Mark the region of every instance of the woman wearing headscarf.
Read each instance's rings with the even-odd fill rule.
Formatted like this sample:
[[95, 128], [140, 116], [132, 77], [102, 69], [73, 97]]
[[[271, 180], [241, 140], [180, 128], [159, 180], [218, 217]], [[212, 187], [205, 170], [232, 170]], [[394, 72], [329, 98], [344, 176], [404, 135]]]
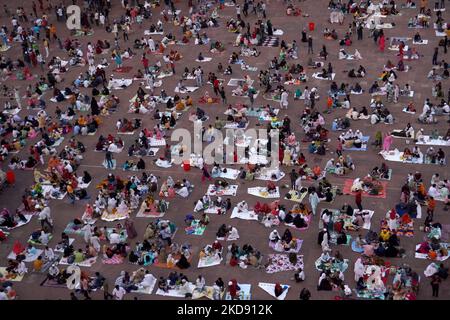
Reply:
[[129, 239], [133, 239], [133, 238], [137, 237], [137, 232], [134, 226], [134, 221], [128, 218], [125, 221], [125, 226], [127, 233]]
[[99, 113], [99, 107], [95, 97], [92, 97], [91, 102], [91, 106], [90, 104], [91, 109], [91, 113], [93, 116], [98, 115], [99, 115], [100, 111]]

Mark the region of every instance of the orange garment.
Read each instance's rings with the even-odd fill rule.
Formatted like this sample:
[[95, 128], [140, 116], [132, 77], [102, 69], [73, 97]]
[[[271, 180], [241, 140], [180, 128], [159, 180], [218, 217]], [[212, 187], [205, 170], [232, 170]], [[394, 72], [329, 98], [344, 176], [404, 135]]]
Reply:
[[424, 183], [420, 183], [418, 186], [418, 193], [422, 194], [420, 195], [425, 195], [425, 188], [423, 184]]
[[328, 97], [327, 100], [327, 108], [330, 109], [332, 107], [333, 103], [333, 101], [331, 97]]
[[302, 209], [299, 209], [299, 213], [305, 216], [309, 215], [309, 213], [310, 213], [306, 207]]
[[96, 125], [100, 125], [102, 122], [101, 118], [97, 116], [95, 116], [93, 117], [94, 121], [98, 124]]
[[404, 224], [408, 224], [413, 220], [410, 217], [408, 213], [405, 213], [401, 218], [401, 223]]
[[78, 120], [79, 125], [81, 126], [85, 126], [87, 123], [86, 119], [84, 118], [86, 117], [80, 116]]
[[436, 251], [432, 250], [430, 250], [428, 254], [429, 259], [431, 260], [435, 260], [437, 258], [437, 254]]
[[40, 271], [43, 265], [43, 263], [42, 259], [36, 259], [33, 263], [33, 267], [35, 271]]
[[429, 199], [427, 203], [428, 205], [428, 209], [433, 210], [435, 209], [436, 205], [436, 201], [433, 199]]
[[177, 111], [181, 111], [185, 109], [184, 103], [180, 101], [180, 102], [177, 103], [176, 108]]
[[313, 166], [313, 172], [315, 175], [316, 176], [320, 176], [321, 172], [321, 168], [319, 166], [315, 166], [314, 168]]
[[51, 157], [53, 158], [50, 158], [48, 164], [48, 168], [51, 169], [55, 168], [60, 164], [59, 160], [55, 157]]

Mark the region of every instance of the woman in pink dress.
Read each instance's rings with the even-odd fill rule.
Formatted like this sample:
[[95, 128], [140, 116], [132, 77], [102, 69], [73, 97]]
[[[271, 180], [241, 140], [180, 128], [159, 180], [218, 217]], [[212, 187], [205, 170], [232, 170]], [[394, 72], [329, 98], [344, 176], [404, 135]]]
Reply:
[[390, 147], [393, 141], [393, 138], [390, 133], [389, 133], [385, 135], [383, 142], [383, 151], [389, 151], [390, 149]]

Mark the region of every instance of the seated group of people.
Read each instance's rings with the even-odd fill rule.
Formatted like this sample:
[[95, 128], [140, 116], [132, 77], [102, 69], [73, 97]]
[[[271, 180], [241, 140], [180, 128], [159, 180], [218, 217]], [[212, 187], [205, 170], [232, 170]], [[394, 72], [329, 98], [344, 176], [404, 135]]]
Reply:
[[350, 171], [355, 169], [355, 166], [348, 154], [347, 157], [341, 156], [340, 155], [336, 162], [335, 159], [331, 159], [327, 162], [325, 168], [323, 169], [327, 172], [333, 173], [337, 175], [344, 175], [348, 173]]
[[354, 147], [357, 148], [361, 148], [363, 143], [362, 141], [363, 135], [360, 131], [361, 130], [356, 130], [354, 133], [352, 129], [350, 129], [344, 133], [340, 134], [339, 139], [344, 146], [350, 148]]
[[377, 166], [372, 169], [370, 173], [371, 176], [377, 179], [389, 179], [390, 177], [390, 170], [388, 166], [387, 166], [385, 162], [383, 162], [380, 167]]
[[362, 78], [366, 75], [366, 71], [364, 67], [361, 64], [355, 72], [355, 69], [351, 69], [348, 73], [348, 77], [353, 78]]
[[262, 268], [262, 261], [263, 257], [262, 253], [254, 248], [249, 244], [245, 244], [241, 247], [233, 242], [228, 248], [226, 256], [226, 265], [235, 266], [239, 265], [240, 267], [245, 269], [249, 266], [256, 268]]

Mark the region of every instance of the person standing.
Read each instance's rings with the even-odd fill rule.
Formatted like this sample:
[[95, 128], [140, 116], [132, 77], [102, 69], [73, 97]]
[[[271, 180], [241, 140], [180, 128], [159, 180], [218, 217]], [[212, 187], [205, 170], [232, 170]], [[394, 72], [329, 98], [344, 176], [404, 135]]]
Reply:
[[175, 70], [175, 65], [174, 60], [170, 59], [169, 62], [172, 73], [174, 74], [176, 73]]
[[44, 226], [47, 225], [49, 229], [50, 232], [52, 232], [53, 228], [51, 216], [51, 212], [50, 207], [46, 206], [39, 212], [38, 217], [39, 222], [40, 220], [41, 228], [44, 229]]
[[296, 169], [292, 169], [291, 173], [290, 174], [291, 189], [294, 190], [296, 190], [296, 181], [299, 175], [298, 174], [295, 170]]
[[95, 234], [97, 233], [93, 233], [90, 238], [89, 241], [90, 243], [94, 248], [97, 252], [100, 252], [101, 248], [99, 237]]
[[430, 195], [427, 201], [427, 214], [431, 214], [432, 218], [433, 217], [435, 208], [436, 206], [436, 200], [431, 196]]
[[342, 142], [338, 137], [338, 141], [336, 149], [336, 153], [340, 158], [342, 155], [343, 147]]
[[19, 91], [17, 87], [15, 87], [14, 90], [14, 94], [17, 105], [17, 106], [20, 110], [22, 108], [21, 103], [21, 99]]
[[49, 40], [51, 39], [56, 40], [57, 38], [57, 30], [55, 25], [51, 24], [50, 25], [50, 34], [51, 36]]
[[437, 65], [438, 64], [437, 60], [438, 62], [438, 48], [437, 46], [434, 50], [433, 56], [432, 59], [432, 63], [433, 65]]
[[295, 185], [294, 190], [301, 190], [302, 186], [302, 178], [299, 174], [295, 182]]
[[72, 186], [70, 181], [67, 185], [66, 189], [72, 205], [74, 205], [76, 198], [73, 187]]
[[41, 53], [39, 52], [38, 52], [36, 57], [37, 61], [40, 66], [42, 72], [44, 72], [44, 67], [45, 63], [44, 58], [43, 58]]
[[105, 280], [102, 287], [103, 290], [104, 300], [109, 300], [115, 297], [110, 293], [109, 292], [109, 285], [107, 280], [105, 278]]
[[219, 93], [222, 99], [223, 104], [226, 105], [227, 102], [226, 95], [225, 91], [223, 86], [219, 89]]
[[381, 32], [379, 39], [379, 50], [382, 52], [384, 52], [385, 48], [385, 37], [383, 32]]
[[202, 168], [202, 182], [204, 182], [206, 178], [207, 179], [211, 181], [212, 179], [208, 171], [206, 164], [204, 164]]
[[47, 39], [45, 37], [42, 41], [44, 44], [45, 53], [45, 57], [48, 58], [49, 53], [50, 45]]
[[150, 73], [149, 72], [149, 61], [145, 54], [143, 54], [141, 61], [143, 65], [145, 75], [146, 74]]
[[355, 195], [355, 203], [359, 210], [360, 211], [364, 210], [363, 209], [362, 204], [362, 191], [360, 190], [358, 190]]
[[359, 23], [357, 27], [357, 39], [359, 40], [363, 40], [363, 24], [361, 23]]
[[315, 190], [313, 188], [310, 192], [309, 197], [309, 203], [310, 203], [313, 214], [314, 215], [316, 215], [317, 206], [320, 201], [320, 200]]
[[309, 53], [313, 54], [313, 40], [311, 36], [309, 36], [308, 39], [308, 54], [311, 54]]
[[92, 97], [90, 106], [91, 110], [91, 113], [93, 116], [101, 114], [100, 113], [100, 112], [98, 104], [95, 98], [96, 97]]
[[254, 101], [254, 90], [255, 89], [251, 88], [248, 90], [248, 94], [250, 101], [250, 106], [253, 107]]
[[99, 20], [101, 27], [104, 27], [105, 26], [106, 18], [104, 14], [102, 13], [100, 13]]
[[197, 68], [194, 72], [195, 77], [196, 81], [197, 87], [201, 88], [203, 84], [202, 81], [202, 72], [200, 68], [201, 67]]
[[94, 15], [94, 19], [96, 26], [99, 26], [99, 13], [97, 10]]
[[105, 155], [105, 159], [107, 166], [108, 169], [110, 169], [114, 168], [113, 157], [112, 152], [108, 150]]
[[288, 92], [285, 90], [283, 90], [283, 91], [280, 98], [280, 108], [283, 109], [287, 109], [288, 107]]
[[389, 131], [385, 136], [383, 140], [383, 151], [387, 151], [386, 152], [390, 150], [390, 147], [393, 142], [393, 138]]
[[420, 8], [419, 13], [421, 14], [425, 14], [426, 7], [428, 6], [428, 0], [420, 0]]
[[437, 274], [433, 275], [431, 282], [432, 292], [432, 296], [434, 297], [438, 297], [439, 291], [439, 287], [441, 280], [441, 279]]
[[216, 78], [215, 80], [214, 78], [213, 85], [213, 89], [216, 96], [218, 96], [220, 91], [219, 88], [220, 82], [218, 78]]
[[247, 17], [248, 15], [249, 4], [248, 1], [245, 1], [243, 6], [243, 10], [242, 10], [244, 17]]
[[326, 62], [328, 54], [328, 53], [325, 45], [323, 45], [322, 52], [323, 57]]
[[442, 47], [443, 45], [444, 54], [447, 54], [448, 38], [448, 36], [446, 35], [443, 40], [443, 44]]
[[152, 38], [151, 36], [147, 41], [149, 49], [152, 52], [154, 52], [156, 49], [155, 43], [153, 39]]
[[[310, 108], [313, 109], [315, 108], [315, 92], [312, 90], [311, 89], [310, 96]], [[329, 73], [329, 77], [331, 77], [331, 73]]]
[[35, 2], [33, 0], [32, 4], [32, 8], [34, 15], [36, 18], [38, 17], [37, 12], [37, 6]]
[[373, 39], [375, 44], [377, 44], [380, 33], [378, 29], [374, 29], [373, 32]]
[[138, 234], [137, 233], [136, 229], [135, 229], [133, 220], [132, 220], [128, 218], [125, 221], [125, 227], [127, 231], [128, 238], [131, 239], [136, 238]]
[[115, 56], [115, 62], [118, 70], [119, 68], [119, 71], [122, 67], [122, 58], [120, 54], [118, 52]]

